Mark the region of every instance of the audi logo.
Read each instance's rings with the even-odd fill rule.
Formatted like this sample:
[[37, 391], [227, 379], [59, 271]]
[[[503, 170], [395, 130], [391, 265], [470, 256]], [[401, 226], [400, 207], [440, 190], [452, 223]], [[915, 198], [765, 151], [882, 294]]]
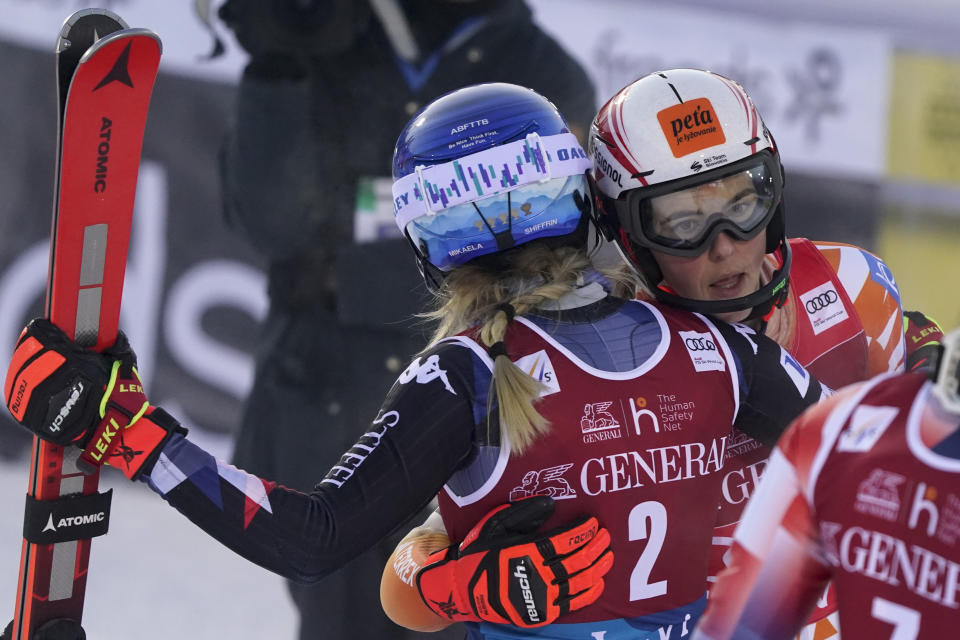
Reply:
[[838, 301], [838, 296], [835, 290], [830, 290], [810, 299], [805, 302], [805, 307], [808, 313], [814, 313]]
[[716, 347], [714, 343], [708, 339], [704, 338], [685, 338], [685, 344], [689, 351], [717, 351]]

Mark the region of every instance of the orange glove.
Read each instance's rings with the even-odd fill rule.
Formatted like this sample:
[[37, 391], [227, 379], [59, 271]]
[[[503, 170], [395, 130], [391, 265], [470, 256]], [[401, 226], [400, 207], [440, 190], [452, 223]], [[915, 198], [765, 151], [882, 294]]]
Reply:
[[553, 513], [553, 500], [546, 496], [536, 496], [499, 506], [486, 515], [468, 534], [462, 542], [433, 553], [416, 577], [421, 598], [436, 614], [454, 621], [482, 621], [526, 627], [538, 627], [554, 622], [559, 616], [593, 603], [601, 594], [604, 586], [603, 577], [613, 564], [609, 532], [598, 524], [595, 517], [583, 517], [544, 533], [536, 533], [537, 528]]

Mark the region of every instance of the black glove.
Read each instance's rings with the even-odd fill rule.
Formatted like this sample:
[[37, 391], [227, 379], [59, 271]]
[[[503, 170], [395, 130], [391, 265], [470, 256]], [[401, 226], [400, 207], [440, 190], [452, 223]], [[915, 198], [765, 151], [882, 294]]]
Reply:
[[[46, 319], [35, 319], [28, 324], [21, 334], [12, 357], [5, 382], [5, 398], [8, 408], [15, 419], [28, 429], [44, 439], [59, 445], [75, 444], [82, 447], [88, 442], [93, 428], [100, 420], [100, 403], [111, 377], [113, 362], [117, 362], [127, 375], [134, 376], [136, 360], [125, 337], [121, 332], [112, 348], [102, 354], [81, 347], [67, 337], [61, 330]], [[134, 383], [142, 398], [142, 389], [137, 378], [135, 383], [129, 382], [122, 388], [129, 389]]]
[[93, 468], [107, 462], [120, 467], [131, 479], [150, 468], [161, 446], [174, 431], [186, 432], [164, 410], [149, 406], [136, 367], [136, 358], [124, 334], [120, 332], [113, 346], [101, 353], [80, 347], [47, 319], [35, 319], [22, 331], [12, 357], [5, 382], [5, 402], [14, 418], [38, 437], [61, 446], [75, 445], [85, 449], [80, 457], [81, 463]]

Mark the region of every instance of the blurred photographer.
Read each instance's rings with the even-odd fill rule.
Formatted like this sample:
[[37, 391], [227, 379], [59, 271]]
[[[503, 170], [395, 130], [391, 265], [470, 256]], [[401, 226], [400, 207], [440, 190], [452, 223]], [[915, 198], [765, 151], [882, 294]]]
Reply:
[[[357, 437], [350, 425], [368, 423], [405, 362], [426, 343], [421, 326], [412, 318], [427, 295], [404, 239], [396, 235], [391, 196], [390, 162], [397, 132], [419, 108], [437, 96], [467, 84], [501, 81], [527, 86], [553, 100], [582, 140], [595, 111], [594, 91], [583, 69], [550, 37], [534, 25], [529, 8], [520, 0], [227, 0], [219, 14], [251, 56], [240, 83], [235, 115], [221, 159], [223, 197], [227, 222], [262, 254], [268, 263], [270, 308], [260, 339], [255, 380], [236, 443], [235, 462], [247, 470], [309, 492], [318, 470], [329, 468]], [[390, 539], [314, 587], [289, 586], [301, 617], [300, 638], [421, 638], [392, 624], [382, 612], [377, 591], [381, 569], [398, 539]], [[463, 631], [453, 628], [431, 638], [461, 638]]]

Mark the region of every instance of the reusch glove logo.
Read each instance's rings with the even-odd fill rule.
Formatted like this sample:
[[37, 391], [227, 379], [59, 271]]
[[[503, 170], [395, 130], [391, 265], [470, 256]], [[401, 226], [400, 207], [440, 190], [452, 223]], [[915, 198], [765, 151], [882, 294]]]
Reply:
[[[547, 593], [546, 585], [534, 567], [530, 557], [511, 559], [509, 563], [509, 571], [510, 580], [508, 588], [508, 595], [516, 610], [524, 616], [527, 623], [532, 624], [542, 623], [546, 605], [543, 595]], [[539, 600], [535, 594], [540, 595]]]
[[69, 395], [47, 428], [48, 432], [54, 434], [59, 432], [64, 422], [69, 416], [72, 410], [83, 394], [85, 388], [81, 380], [77, 380], [69, 391]]

